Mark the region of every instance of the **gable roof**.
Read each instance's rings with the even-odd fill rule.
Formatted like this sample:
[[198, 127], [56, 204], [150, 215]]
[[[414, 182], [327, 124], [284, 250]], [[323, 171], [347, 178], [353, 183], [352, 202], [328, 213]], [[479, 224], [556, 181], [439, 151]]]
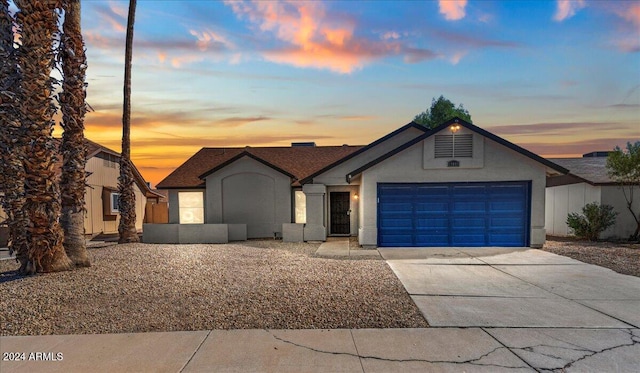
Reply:
[[346, 175], [347, 183], [354, 177], [392, 156], [424, 140], [434, 134], [446, 128], [455, 123], [475, 132], [500, 144], [548, 167], [563, 174], [567, 174], [569, 171], [563, 167], [552, 162], [508, 141], [481, 128], [474, 125], [459, 118], [455, 117], [447, 121], [417, 137], [403, 144]]
[[279, 172], [292, 178], [296, 178], [294, 175], [271, 163], [245, 150], [237, 155], [226, 161], [218, 165], [210, 170], [199, 176], [200, 179], [203, 179], [207, 176], [214, 173], [241, 158], [246, 156], [255, 160]]
[[412, 121], [409, 123], [386, 135], [376, 140], [368, 145], [362, 147], [358, 150], [328, 165], [300, 180], [300, 184], [304, 184], [312, 182], [313, 178], [321, 174], [366, 151], [395, 136], [411, 128], [415, 128], [420, 130], [426, 133], [429, 129], [422, 125], [416, 123]]
[[100, 144], [86, 138], [84, 140], [87, 151], [86, 155], [86, 159], [89, 159], [98, 154], [102, 152], [114, 155], [120, 158], [120, 153], [117, 152]]
[[203, 148], [177, 168], [157, 185], [157, 189], [205, 188], [205, 183], [202, 178], [243, 157], [247, 156], [279, 171], [293, 179], [292, 185], [297, 185], [298, 181], [319, 170], [359, 150], [363, 146], [345, 146], [291, 147], [255, 147], [233, 148]]
[[[105, 153], [113, 155], [120, 159], [120, 153], [113, 150], [91, 140], [84, 138], [84, 143], [86, 150], [86, 160], [99, 155], [101, 153]], [[141, 191], [143, 191], [146, 197], [155, 197], [158, 198], [164, 196], [152, 190], [133, 162], [130, 162], [132, 169], [134, 178]], [[59, 155], [57, 165], [56, 165], [58, 174], [62, 172], [62, 164], [63, 160], [61, 155]], [[60, 148], [62, 141], [59, 137], [54, 139], [57, 143], [57, 148]]]
[[600, 184], [611, 184], [616, 182], [609, 177], [606, 167], [606, 157], [585, 157], [581, 158], [555, 158], [550, 160], [568, 169], [571, 175], [576, 176], [586, 182], [593, 185]]

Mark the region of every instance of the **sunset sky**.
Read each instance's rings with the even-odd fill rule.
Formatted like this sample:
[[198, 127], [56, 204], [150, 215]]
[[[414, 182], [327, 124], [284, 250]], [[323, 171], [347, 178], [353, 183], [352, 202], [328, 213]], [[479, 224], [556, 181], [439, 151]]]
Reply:
[[[319, 145], [366, 144], [405, 124], [430, 105], [432, 98], [442, 95], [468, 109], [475, 124], [543, 156], [574, 156], [594, 150], [607, 150], [640, 138], [640, 2], [636, 1], [399, 1], [163, 1], [139, 0], [136, 14], [132, 94], [132, 159], [153, 186], [203, 146], [286, 146], [295, 141], [314, 141]], [[88, 57], [88, 102], [95, 110], [86, 116], [86, 137], [120, 152], [124, 44], [128, 1], [82, 1], [82, 22]]]

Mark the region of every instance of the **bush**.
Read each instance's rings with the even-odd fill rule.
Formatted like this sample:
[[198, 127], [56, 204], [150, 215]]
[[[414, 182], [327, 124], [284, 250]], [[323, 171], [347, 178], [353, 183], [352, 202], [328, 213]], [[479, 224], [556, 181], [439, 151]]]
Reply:
[[583, 214], [573, 213], [568, 214], [567, 221], [568, 226], [573, 229], [574, 233], [577, 237], [593, 241], [597, 240], [602, 232], [615, 224], [617, 213], [613, 211], [613, 207], [609, 205], [599, 205], [595, 202], [585, 205], [582, 210]]

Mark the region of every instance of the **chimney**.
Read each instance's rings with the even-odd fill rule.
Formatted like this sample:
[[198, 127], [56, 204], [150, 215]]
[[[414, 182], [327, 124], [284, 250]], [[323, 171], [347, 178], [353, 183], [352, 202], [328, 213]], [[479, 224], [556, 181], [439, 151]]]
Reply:
[[583, 154], [583, 158], [596, 157], [608, 157], [610, 151], [594, 151], [592, 152]]
[[316, 147], [316, 143], [314, 142], [292, 142], [291, 145], [291, 147]]

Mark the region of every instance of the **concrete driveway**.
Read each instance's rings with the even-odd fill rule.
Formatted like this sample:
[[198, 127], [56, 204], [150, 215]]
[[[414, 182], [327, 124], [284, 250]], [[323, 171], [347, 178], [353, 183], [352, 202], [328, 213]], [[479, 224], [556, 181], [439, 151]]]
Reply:
[[570, 367], [580, 371], [638, 371], [640, 366], [640, 278], [619, 274], [607, 269], [536, 249], [480, 248], [468, 249], [452, 248], [408, 249], [391, 248], [379, 250], [432, 327], [458, 327], [481, 328], [535, 369], [554, 369]]

